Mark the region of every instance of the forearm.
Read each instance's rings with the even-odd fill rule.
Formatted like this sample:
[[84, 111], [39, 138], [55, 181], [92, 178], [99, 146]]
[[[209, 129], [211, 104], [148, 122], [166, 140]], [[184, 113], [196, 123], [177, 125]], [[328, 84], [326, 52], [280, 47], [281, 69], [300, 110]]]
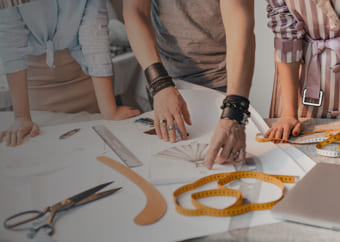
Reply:
[[114, 93], [113, 91], [112, 80], [112, 76], [106, 77], [96, 77], [92, 76], [92, 79], [95, 92], [100, 112], [101, 112], [103, 118], [106, 119], [112, 119], [114, 116], [117, 110]]
[[29, 107], [28, 93], [27, 84], [27, 70], [23, 70], [18, 72], [7, 74], [7, 78], [10, 90], [15, 118], [26, 118], [31, 119], [31, 117]]
[[281, 116], [293, 117], [297, 118], [297, 109], [299, 82], [299, 73], [300, 63], [297, 62], [293, 63], [287, 63], [277, 62], [277, 68], [279, 76], [280, 82], [281, 95], [282, 105], [281, 103], [282, 109]]
[[221, 11], [226, 33], [227, 56], [226, 58], [228, 78], [227, 87], [227, 94], [229, 95], [233, 94], [248, 97], [249, 95], [254, 69], [255, 46], [254, 25], [254, 5], [253, 1], [245, 0], [231, 0], [225, 1], [221, 0]]
[[151, 0], [145, 0], [143, 1], [139, 0], [124, 0], [123, 5], [123, 13], [127, 32], [130, 43], [135, 54], [139, 62], [143, 69], [145, 69], [152, 64], [157, 62], [161, 62], [158, 50], [156, 39], [151, 20], [150, 13], [150, 8]]

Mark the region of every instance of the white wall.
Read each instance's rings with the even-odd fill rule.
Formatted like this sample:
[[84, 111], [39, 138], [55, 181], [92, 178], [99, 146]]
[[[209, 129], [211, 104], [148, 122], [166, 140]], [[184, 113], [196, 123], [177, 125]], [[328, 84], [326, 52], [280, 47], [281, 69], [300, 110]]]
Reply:
[[255, 0], [255, 24], [256, 46], [256, 50], [255, 69], [253, 83], [250, 95], [250, 99], [251, 103], [262, 116], [262, 117], [266, 118], [268, 117], [274, 76], [275, 67], [273, 56], [273, 35], [271, 30], [267, 26], [268, 21], [266, 15], [266, 1], [262, 0]]

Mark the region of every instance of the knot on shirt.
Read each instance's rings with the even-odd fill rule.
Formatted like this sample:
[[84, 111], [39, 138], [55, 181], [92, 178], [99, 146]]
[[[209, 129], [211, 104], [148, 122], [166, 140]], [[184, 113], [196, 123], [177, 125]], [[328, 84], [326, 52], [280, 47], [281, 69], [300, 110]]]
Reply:
[[51, 68], [53, 68], [54, 60], [54, 42], [52, 40], [48, 40], [46, 43], [46, 64]]

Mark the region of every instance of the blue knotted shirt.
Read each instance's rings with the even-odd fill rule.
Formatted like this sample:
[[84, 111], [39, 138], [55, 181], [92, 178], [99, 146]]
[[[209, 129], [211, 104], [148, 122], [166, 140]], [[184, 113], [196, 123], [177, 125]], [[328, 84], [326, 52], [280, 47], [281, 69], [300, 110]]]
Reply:
[[0, 56], [2, 60], [5, 73], [14, 73], [26, 69], [28, 65], [28, 55], [40, 55], [46, 52], [46, 63], [53, 68], [53, 54], [55, 50], [69, 49], [72, 56], [81, 66], [84, 72], [92, 76], [112, 76], [112, 62], [110, 52], [110, 46], [108, 30], [108, 18], [105, 0], [42, 0], [18, 7], [0, 10]]

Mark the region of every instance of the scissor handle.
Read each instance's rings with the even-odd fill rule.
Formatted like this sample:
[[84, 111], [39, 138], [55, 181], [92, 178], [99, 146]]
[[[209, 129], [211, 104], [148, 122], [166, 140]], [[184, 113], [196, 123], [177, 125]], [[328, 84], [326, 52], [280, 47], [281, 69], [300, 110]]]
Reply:
[[50, 230], [46, 233], [50, 236], [52, 236], [53, 235], [55, 231], [54, 224], [48, 223], [46, 223], [36, 228], [31, 228], [29, 233], [27, 235], [28, 238], [33, 239], [39, 230], [45, 228], [43, 229], [47, 229]]
[[[13, 230], [22, 230], [25, 228], [16, 228], [19, 226], [27, 223], [37, 219], [45, 215], [48, 210], [49, 209], [45, 209], [44, 211], [35, 210], [31, 210], [23, 212], [18, 213], [6, 219], [5, 220], [3, 224], [6, 229]], [[32, 216], [28, 218], [19, 221], [17, 220], [19, 217], [23, 217], [28, 214], [32, 214]]]

